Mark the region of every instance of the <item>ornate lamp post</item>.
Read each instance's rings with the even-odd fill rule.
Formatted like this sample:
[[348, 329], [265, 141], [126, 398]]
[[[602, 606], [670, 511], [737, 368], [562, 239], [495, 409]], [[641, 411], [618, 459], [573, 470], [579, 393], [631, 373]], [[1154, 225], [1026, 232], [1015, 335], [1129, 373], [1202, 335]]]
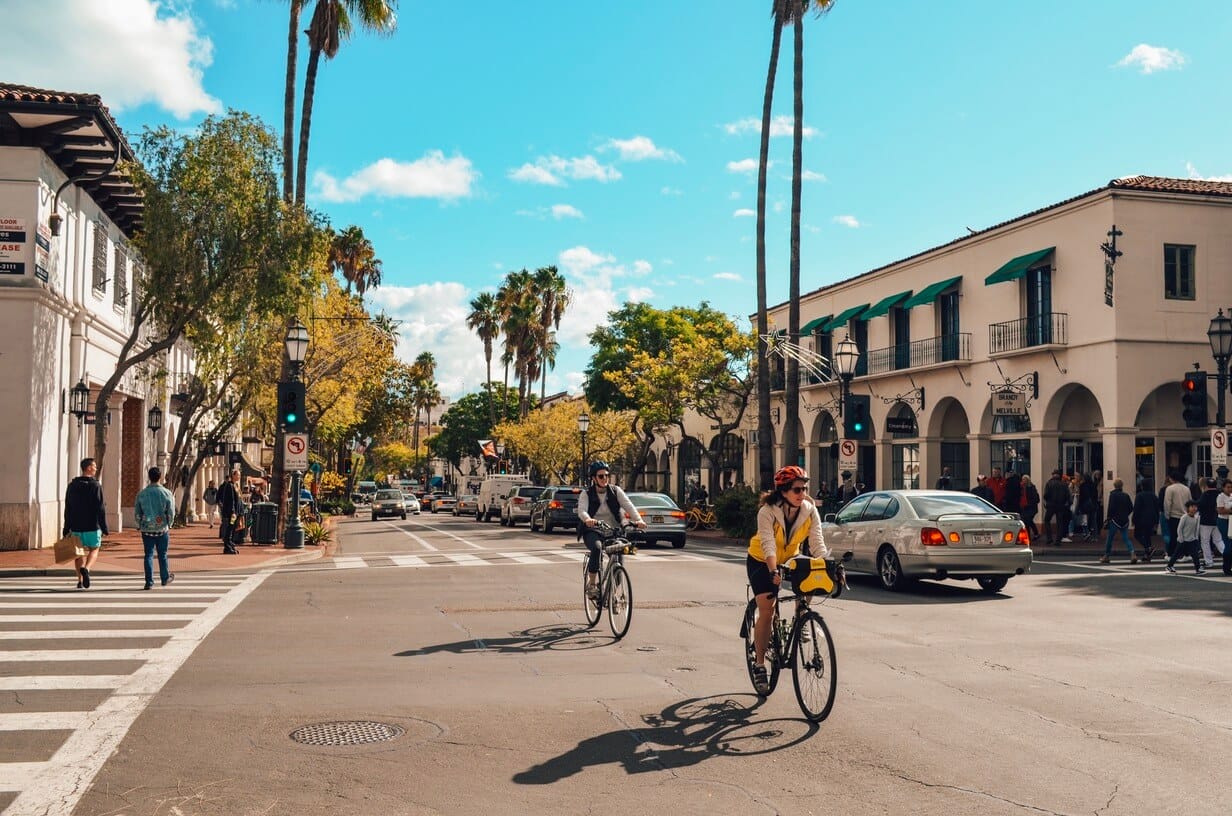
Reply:
[[[299, 549], [304, 547], [304, 536], [300, 518], [300, 472], [295, 470], [292, 474], [291, 495], [288, 507], [289, 515], [284, 531], [284, 549]], [[284, 341], [286, 350], [291, 366], [291, 382], [299, 381], [302, 367], [309, 343], [308, 331], [297, 319], [289, 328]]]
[[158, 456], [157, 443], [157, 433], [163, 426], [163, 412], [161, 408], [156, 405], [149, 410], [147, 420], [147, 429], [152, 433], [152, 443], [154, 446], [154, 460], [156, 465]]
[[[1229, 388], [1228, 377], [1229, 360], [1232, 356], [1232, 318], [1219, 309], [1217, 315], [1211, 319], [1207, 334], [1213, 357], [1217, 367], [1217, 407], [1215, 425], [1221, 429], [1226, 428], [1225, 397]], [[1221, 483], [1228, 475], [1228, 468], [1225, 463], [1216, 470]]]
[[844, 416], [849, 409], [850, 384], [854, 376], [859, 357], [859, 349], [856, 343], [847, 335], [837, 346], [833, 354], [834, 367], [841, 380], [841, 392], [839, 409], [840, 417]]
[[584, 485], [585, 481], [583, 475], [587, 466], [586, 436], [588, 431], [590, 420], [588, 413], [582, 410], [577, 419], [577, 426], [579, 431], [581, 442], [581, 466], [579, 469], [579, 483]]

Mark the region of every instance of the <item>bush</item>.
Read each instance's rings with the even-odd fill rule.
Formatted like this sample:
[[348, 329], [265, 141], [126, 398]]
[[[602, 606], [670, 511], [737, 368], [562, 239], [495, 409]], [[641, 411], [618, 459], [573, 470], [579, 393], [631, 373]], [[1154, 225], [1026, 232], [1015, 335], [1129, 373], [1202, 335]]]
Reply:
[[319, 506], [322, 513], [333, 515], [338, 515], [351, 516], [355, 515], [355, 505], [351, 500], [344, 498], [333, 498], [320, 501]]
[[756, 531], [756, 520], [759, 498], [757, 493], [747, 486], [736, 485], [719, 494], [715, 500], [715, 513], [719, 525], [727, 536], [740, 539], [749, 539]]
[[307, 545], [320, 545], [329, 542], [332, 538], [332, 531], [322, 524], [310, 522], [304, 525], [303, 530], [304, 540]]

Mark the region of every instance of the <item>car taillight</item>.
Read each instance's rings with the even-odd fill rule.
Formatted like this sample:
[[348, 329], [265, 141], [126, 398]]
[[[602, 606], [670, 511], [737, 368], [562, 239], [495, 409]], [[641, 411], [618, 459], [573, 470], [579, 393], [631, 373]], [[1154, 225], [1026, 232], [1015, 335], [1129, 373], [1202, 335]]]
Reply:
[[672, 511], [668, 514], [673, 518], [680, 519], [682, 520], [686, 518], [686, 514], [682, 511]]
[[548, 505], [549, 509], [561, 509], [562, 505], [559, 501], [553, 500]]
[[920, 536], [922, 545], [927, 546], [940, 546], [946, 544], [946, 539], [941, 530], [931, 527], [926, 527], [921, 530]]
[[1019, 530], [1017, 537], [1018, 544], [1025, 546], [1030, 546], [1030, 537], [1025, 527]]

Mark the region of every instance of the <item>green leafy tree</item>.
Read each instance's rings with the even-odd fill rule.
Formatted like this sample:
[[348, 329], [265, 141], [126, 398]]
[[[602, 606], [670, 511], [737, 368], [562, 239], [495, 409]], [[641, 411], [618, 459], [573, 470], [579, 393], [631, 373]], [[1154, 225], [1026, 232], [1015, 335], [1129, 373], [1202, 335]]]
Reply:
[[361, 296], [370, 288], [375, 288], [380, 285], [382, 274], [382, 262], [376, 256], [374, 246], [364, 234], [362, 228], [353, 225], [348, 227], [340, 233], [331, 233], [329, 251], [329, 262], [332, 269], [341, 276], [346, 283], [346, 291], [349, 295], [353, 289]]
[[494, 413], [501, 419], [512, 419], [518, 417], [518, 403], [516, 394], [498, 384], [482, 392], [467, 394], [453, 403], [440, 419], [441, 430], [428, 441], [428, 449], [434, 455], [451, 463], [455, 469], [460, 469], [464, 458], [481, 456], [478, 440], [494, 438], [494, 427], [489, 419], [490, 413]]

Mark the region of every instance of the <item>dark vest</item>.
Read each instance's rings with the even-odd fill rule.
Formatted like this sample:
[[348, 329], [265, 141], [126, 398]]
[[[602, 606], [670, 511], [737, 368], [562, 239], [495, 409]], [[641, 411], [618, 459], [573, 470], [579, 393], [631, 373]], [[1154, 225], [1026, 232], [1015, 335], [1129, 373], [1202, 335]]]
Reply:
[[[606, 503], [614, 518], [620, 520], [622, 509], [616, 497], [614, 488], [609, 487], [606, 493]], [[593, 518], [600, 505], [600, 500], [595, 486], [593, 484], [587, 489], [588, 503], [587, 513]]]

